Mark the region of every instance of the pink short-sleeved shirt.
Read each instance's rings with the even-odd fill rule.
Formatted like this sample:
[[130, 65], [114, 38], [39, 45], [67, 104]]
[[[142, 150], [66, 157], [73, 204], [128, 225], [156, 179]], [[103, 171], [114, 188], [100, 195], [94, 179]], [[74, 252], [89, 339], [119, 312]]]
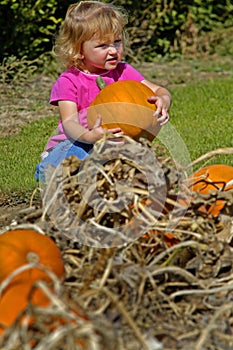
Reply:
[[[86, 110], [100, 91], [96, 83], [96, 79], [98, 75], [92, 74], [87, 74], [74, 67], [71, 67], [60, 75], [58, 79], [55, 82], [52, 88], [50, 98], [50, 103], [54, 105], [58, 105], [58, 101], [63, 100], [71, 101], [76, 103], [77, 107], [79, 122], [83, 127], [87, 128], [87, 117]], [[102, 74], [101, 76], [107, 85], [117, 81], [128, 80], [133, 80], [141, 82], [145, 78], [140, 73], [129, 64], [124, 62], [120, 62], [115, 69]], [[55, 146], [61, 141], [67, 139], [67, 137], [63, 129], [61, 119], [58, 124], [58, 131], [57, 135], [53, 135], [50, 139], [46, 147], [47, 150]]]

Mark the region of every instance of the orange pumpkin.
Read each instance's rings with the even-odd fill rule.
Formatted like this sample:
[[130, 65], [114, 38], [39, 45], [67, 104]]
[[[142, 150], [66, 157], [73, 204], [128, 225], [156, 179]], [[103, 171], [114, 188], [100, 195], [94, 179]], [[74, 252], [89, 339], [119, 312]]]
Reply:
[[[202, 194], [207, 194], [211, 191], [225, 191], [229, 190], [233, 188], [233, 167], [228, 165], [220, 164], [214, 164], [202, 168], [193, 173], [189, 178], [189, 187], [192, 192], [198, 192]], [[219, 214], [223, 208], [224, 204], [221, 200], [217, 200], [215, 204], [208, 207], [201, 207], [200, 210], [207, 212], [214, 216], [219, 215]]]
[[[45, 308], [50, 306], [51, 303], [49, 299], [40, 288], [34, 287], [32, 291], [29, 284], [19, 282], [19, 283], [6, 289], [6, 291], [1, 295], [0, 300], [0, 338], [4, 333], [8, 327], [12, 326], [14, 322], [18, 319], [19, 323], [22, 323], [24, 321], [24, 317], [23, 312], [26, 308], [29, 301], [33, 306]], [[49, 329], [50, 333], [54, 331], [60, 326], [65, 326], [69, 324], [75, 325], [76, 324], [74, 319], [65, 319], [55, 313], [46, 318], [44, 325]], [[69, 313], [75, 315], [78, 319], [89, 322], [89, 318], [76, 305], [72, 305], [72, 308], [70, 308]], [[80, 338], [77, 338], [76, 342], [82, 349], [86, 349], [86, 344], [84, 340]], [[30, 328], [35, 322], [34, 317], [30, 317], [27, 321]], [[32, 340], [31, 344], [32, 349], [36, 345], [36, 341]]]
[[[22, 311], [26, 308], [28, 301], [31, 288], [30, 284], [22, 283], [18, 283], [11, 286], [5, 290], [0, 298], [0, 336], [7, 327], [11, 326], [16, 319]], [[45, 307], [49, 304], [49, 300], [41, 290], [37, 288], [32, 294], [31, 303], [36, 306]], [[30, 320], [30, 324], [33, 322]]]
[[[47, 269], [53, 272], [57, 277], [62, 279], [64, 276], [64, 266], [60, 250], [54, 242], [49, 237], [32, 230], [21, 229], [23, 230], [12, 230], [0, 235], [0, 283], [18, 268], [31, 262], [37, 263], [44, 266]], [[11, 283], [16, 283], [20, 280], [23, 284], [24, 281], [31, 286], [34, 282], [42, 279], [48, 282], [50, 279], [47, 273], [35, 266], [17, 274], [14, 278]]]
[[160, 126], [157, 122], [157, 118], [152, 115], [156, 108], [155, 104], [152, 104], [147, 101], [148, 97], [154, 95], [154, 92], [148, 87], [142, 83], [131, 80], [127, 80], [125, 81], [119, 81], [106, 86], [99, 93], [89, 107], [87, 115], [88, 125], [89, 129], [92, 129], [96, 121], [97, 115], [101, 115], [102, 119], [102, 124], [104, 128], [111, 128], [120, 127], [125, 134], [137, 140], [142, 136], [147, 137], [151, 142], [160, 130]]

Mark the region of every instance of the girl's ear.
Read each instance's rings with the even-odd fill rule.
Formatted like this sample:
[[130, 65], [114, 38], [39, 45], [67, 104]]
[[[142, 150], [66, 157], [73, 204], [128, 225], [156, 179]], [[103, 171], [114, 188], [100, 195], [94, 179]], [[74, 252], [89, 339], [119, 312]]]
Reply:
[[84, 57], [84, 56], [81, 52], [77, 54], [77, 58], [79, 59], [83, 59]]

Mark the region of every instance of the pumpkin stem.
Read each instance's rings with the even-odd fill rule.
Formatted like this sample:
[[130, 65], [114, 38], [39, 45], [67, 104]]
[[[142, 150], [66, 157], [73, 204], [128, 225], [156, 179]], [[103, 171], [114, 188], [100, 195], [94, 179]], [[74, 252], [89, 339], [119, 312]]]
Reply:
[[39, 261], [40, 259], [38, 254], [34, 252], [30, 252], [26, 254], [28, 255], [26, 256], [28, 263], [32, 264], [36, 264], [40, 262]]
[[105, 82], [101, 76], [99, 76], [96, 78], [96, 82], [99, 89], [101, 90], [105, 87], [106, 87], [107, 84]]

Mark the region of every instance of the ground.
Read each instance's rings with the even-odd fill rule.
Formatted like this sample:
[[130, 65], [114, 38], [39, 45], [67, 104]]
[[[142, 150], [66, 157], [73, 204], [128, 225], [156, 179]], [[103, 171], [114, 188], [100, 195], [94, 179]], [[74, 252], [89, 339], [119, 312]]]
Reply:
[[[223, 212], [218, 217], [213, 217], [199, 208], [204, 204], [207, 208], [212, 198], [195, 197], [191, 205], [178, 224], [174, 233], [170, 235], [164, 229], [169, 221], [169, 212], [165, 212], [163, 218], [154, 229], [127, 245], [101, 249], [82, 244], [71, 236], [73, 219], [66, 214], [66, 206], [59, 195], [44, 209], [36, 200], [31, 207], [28, 202], [17, 203], [17, 192], [11, 195], [1, 194], [0, 228], [8, 227], [31, 228], [41, 230], [53, 239], [61, 250], [66, 271], [65, 281], [57, 284], [52, 298], [52, 306], [44, 311], [34, 310], [35, 322], [28, 332], [16, 325], [0, 344], [0, 348], [27, 350], [31, 340], [38, 343], [38, 349], [47, 348], [50, 343], [50, 350], [71, 350], [72, 339], [76, 339], [77, 349], [117, 350], [233, 350], [233, 306], [232, 291], [233, 253], [232, 249], [233, 225], [232, 191], [220, 196], [225, 205]], [[20, 127], [45, 116], [54, 116], [58, 112], [47, 103], [53, 79], [41, 75], [24, 82], [17, 81], [17, 86], [1, 84], [0, 136], [15, 135]], [[190, 61], [166, 64], [147, 64], [141, 66], [141, 70], [155, 81], [167, 87], [196, 80], [207, 79], [228, 74], [224, 69], [206, 70], [207, 60], [200, 69]], [[67, 320], [69, 316], [66, 309], [62, 308], [63, 303], [68, 307], [69, 315], [73, 304], [78, 305], [90, 319], [72, 321], [77, 327], [75, 332], [65, 329], [52, 339], [48, 338], [51, 332], [45, 326], [56, 312]], [[63, 179], [65, 186], [66, 200], [77, 210], [85, 208], [85, 203], [80, 204], [79, 191], [75, 175], [79, 166], [71, 158], [64, 166], [65, 171]], [[161, 156], [161, 161], [168, 173], [173, 175], [169, 179], [168, 207], [173, 202], [176, 192], [177, 179], [172, 165]], [[58, 210], [61, 217], [60, 223], [69, 221], [70, 231], [62, 235], [51, 213]], [[129, 164], [120, 164], [127, 174], [133, 172], [135, 181], [143, 181], [131, 161], [129, 170]], [[101, 217], [107, 221], [113, 219], [102, 211], [96, 220], [104, 227]], [[147, 215], [146, 200], [141, 196], [140, 209]], [[94, 218], [95, 213], [88, 208], [85, 220]], [[79, 234], [89, 232], [90, 226], [81, 226]], [[50, 193], [54, 193], [55, 184], [51, 184]], [[21, 333], [20, 339], [9, 336]], [[132, 203], [136, 206], [138, 195]], [[101, 237], [102, 230], [95, 238]], [[34, 311], [28, 308], [27, 313]]]

